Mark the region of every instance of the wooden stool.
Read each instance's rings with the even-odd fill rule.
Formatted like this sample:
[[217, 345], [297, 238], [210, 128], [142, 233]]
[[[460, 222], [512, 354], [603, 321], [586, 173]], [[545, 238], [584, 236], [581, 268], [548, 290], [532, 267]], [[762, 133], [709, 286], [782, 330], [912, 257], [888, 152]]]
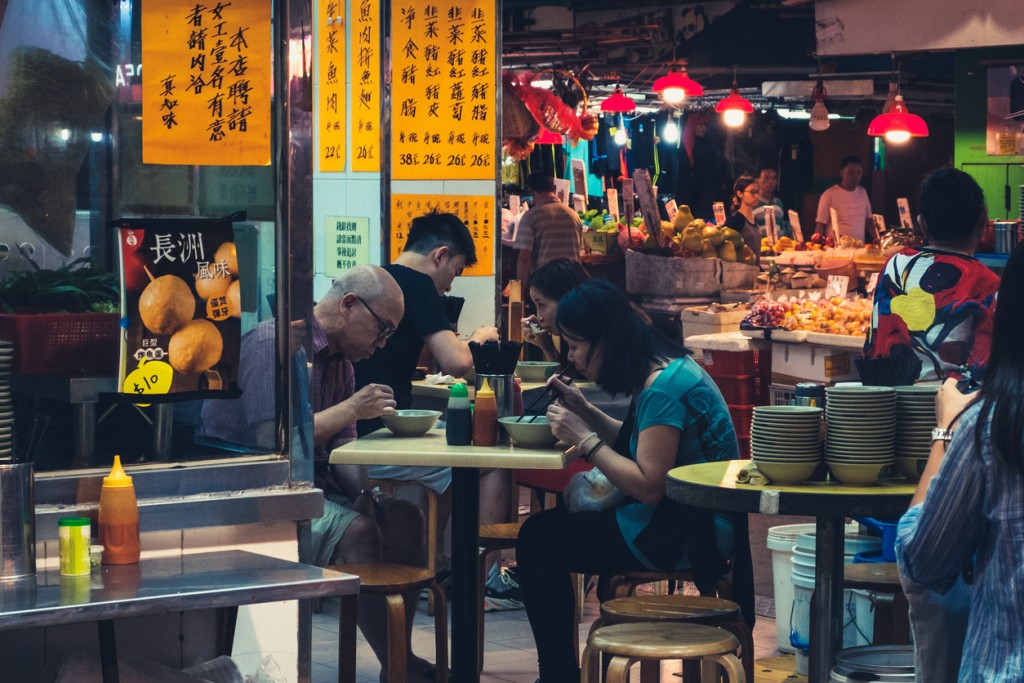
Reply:
[[844, 566], [844, 588], [870, 590], [874, 613], [874, 627], [873, 644], [882, 645], [889, 644], [906, 645], [910, 638], [909, 618], [908, 614], [909, 608], [906, 597], [903, 592], [896, 563], [858, 563]]
[[[682, 582], [686, 581], [693, 582], [694, 578], [692, 571], [685, 570], [681, 571], [652, 571], [630, 572], [611, 577], [609, 587], [612, 598], [621, 598], [635, 595], [637, 587], [645, 584], [666, 581]], [[732, 590], [730, 582], [722, 576], [715, 585], [714, 595], [708, 596], [728, 599], [732, 599]]]
[[[716, 683], [719, 679], [719, 666], [724, 671], [726, 683], [745, 683], [746, 679], [742, 666], [734, 654], [739, 645], [735, 636], [721, 629], [710, 626], [673, 622], [642, 622], [618, 624], [598, 628], [590, 633], [583, 658], [581, 681], [588, 681], [596, 672], [591, 671], [597, 666], [598, 654], [612, 655], [606, 678], [606, 683], [629, 683], [629, 670], [634, 663], [641, 662], [641, 680], [651, 680], [651, 671], [658, 672], [661, 659], [697, 660], [701, 663], [702, 683]], [[648, 671], [645, 677], [645, 664]]]
[[[383, 594], [387, 601], [388, 636], [387, 649], [389, 683], [406, 683], [406, 633], [404, 592], [427, 589], [431, 592], [436, 606], [435, 615], [436, 683], [447, 683], [448, 667], [447, 638], [447, 607], [445, 593], [436, 582], [433, 570], [428, 568], [391, 564], [345, 564], [326, 567], [330, 570], [356, 575], [360, 578], [360, 592], [366, 594]], [[357, 616], [354, 610], [340, 610], [339, 683], [355, 683], [355, 634]], [[353, 663], [351, 667], [346, 666], [347, 661]]]
[[[751, 629], [740, 617], [740, 607], [732, 601], [710, 597], [673, 594], [669, 595], [644, 595], [608, 600], [600, 605], [600, 615], [591, 627], [591, 633], [602, 626], [625, 623], [654, 622], [662, 623], [673, 622], [717, 626], [733, 634], [740, 645], [740, 657], [746, 678], [754, 681], [754, 647]], [[698, 662], [684, 662], [684, 680], [699, 679]], [[644, 664], [641, 668], [641, 679], [644, 679]]]

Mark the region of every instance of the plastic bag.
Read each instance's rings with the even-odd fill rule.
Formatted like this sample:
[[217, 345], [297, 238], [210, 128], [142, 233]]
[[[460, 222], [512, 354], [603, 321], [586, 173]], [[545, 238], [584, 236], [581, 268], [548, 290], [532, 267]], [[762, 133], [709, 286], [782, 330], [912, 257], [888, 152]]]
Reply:
[[625, 499], [625, 494], [620, 491], [597, 467], [592, 469], [574, 474], [570, 479], [563, 492], [563, 498], [568, 510], [572, 512], [599, 511], [615, 507]]
[[267, 655], [262, 661], [256, 672], [252, 675], [245, 678], [245, 683], [287, 683], [287, 679], [272, 655]]

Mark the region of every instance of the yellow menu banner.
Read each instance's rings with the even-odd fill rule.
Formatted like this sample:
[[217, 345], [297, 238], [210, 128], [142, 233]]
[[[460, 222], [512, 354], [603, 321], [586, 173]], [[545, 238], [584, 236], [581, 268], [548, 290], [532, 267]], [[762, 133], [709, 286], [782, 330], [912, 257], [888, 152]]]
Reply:
[[495, 198], [490, 196], [468, 195], [437, 195], [393, 194], [391, 209], [390, 263], [395, 261], [404, 248], [413, 219], [435, 210], [456, 215], [465, 223], [472, 235], [476, 250], [477, 263], [464, 271], [463, 276], [490, 276], [494, 274], [495, 212]]
[[345, 3], [341, 0], [329, 0], [321, 3], [317, 23], [319, 28], [317, 54], [319, 90], [319, 144], [320, 172], [339, 172], [345, 170], [345, 159], [347, 128], [346, 123], [346, 66]]
[[401, 0], [392, 4], [391, 37], [392, 178], [404, 180], [433, 179], [494, 179], [496, 175], [496, 46], [495, 29], [497, 22], [495, 0]]
[[147, 77], [143, 79], [143, 162], [153, 164], [211, 165], [269, 165], [271, 157], [271, 5], [265, 2], [226, 2], [199, 5], [193, 0], [163, 0], [145, 4], [142, 10], [142, 62], [146, 64]]
[[380, 0], [353, 0], [352, 34], [353, 50], [352, 87], [352, 172], [380, 172], [380, 102], [381, 80], [380, 55]]

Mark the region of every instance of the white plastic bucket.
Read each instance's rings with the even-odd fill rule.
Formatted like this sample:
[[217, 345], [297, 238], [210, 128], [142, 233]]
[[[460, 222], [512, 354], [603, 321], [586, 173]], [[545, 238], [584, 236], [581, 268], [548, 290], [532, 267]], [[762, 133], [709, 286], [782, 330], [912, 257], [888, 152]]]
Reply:
[[[773, 581], [778, 649], [783, 652], [795, 652], [790, 642], [790, 619], [794, 598], [794, 589], [791, 577], [793, 566], [791, 559], [794, 553], [794, 546], [798, 544], [801, 534], [810, 534], [801, 545], [810, 552], [809, 576], [813, 582], [814, 534], [817, 526], [813, 523], [774, 526], [769, 529], [767, 535], [767, 546], [772, 552]], [[852, 556], [857, 552], [878, 548], [879, 539], [860, 535], [858, 524], [850, 524], [845, 527], [846, 539], [845, 551], [847, 563], [852, 562]]]

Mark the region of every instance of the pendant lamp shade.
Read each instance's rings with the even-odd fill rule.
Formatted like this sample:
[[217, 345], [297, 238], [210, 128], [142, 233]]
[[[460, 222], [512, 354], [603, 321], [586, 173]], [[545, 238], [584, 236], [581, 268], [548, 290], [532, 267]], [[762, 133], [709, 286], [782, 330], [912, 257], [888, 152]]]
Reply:
[[817, 83], [812, 93], [812, 97], [814, 104], [811, 110], [809, 125], [810, 130], [820, 132], [827, 130], [830, 126], [829, 113], [824, 102], [826, 94], [822, 79], [819, 78]]
[[623, 94], [620, 87], [616, 87], [614, 93], [603, 101], [600, 106], [601, 111], [613, 113], [627, 113], [635, 111], [636, 107], [635, 102]]
[[540, 135], [534, 140], [534, 144], [555, 144], [559, 145], [563, 144], [564, 140], [563, 136], [552, 131], [544, 127], [541, 127]]
[[687, 75], [684, 68], [681, 73], [673, 69], [667, 74], [657, 79], [653, 86], [653, 90], [662, 97], [665, 102], [671, 104], [680, 104], [689, 96], [698, 96], [703, 95], [704, 91], [702, 86]]
[[879, 115], [872, 120], [867, 131], [869, 136], [883, 136], [887, 141], [897, 143], [905, 142], [912, 137], [919, 137], [928, 136], [929, 132], [926, 122], [919, 116], [908, 112], [902, 95], [896, 95], [891, 111]]
[[753, 113], [754, 109], [752, 103], [748, 100], [740, 95], [735, 88], [729, 95], [720, 100], [716, 106], [716, 112], [723, 114], [724, 122], [731, 127], [737, 127], [743, 125], [746, 114]]

